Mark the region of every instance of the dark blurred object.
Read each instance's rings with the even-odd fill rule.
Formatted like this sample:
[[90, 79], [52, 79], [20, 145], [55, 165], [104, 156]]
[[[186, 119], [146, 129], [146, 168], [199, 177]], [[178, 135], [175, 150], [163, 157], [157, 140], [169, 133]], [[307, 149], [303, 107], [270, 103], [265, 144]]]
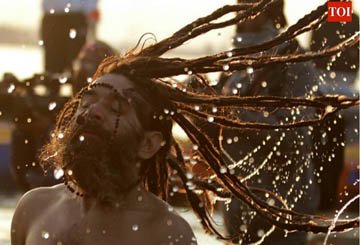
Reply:
[[[324, 22], [321, 27], [314, 31], [312, 33], [310, 46], [312, 51], [317, 51], [332, 46], [336, 44], [340, 41], [350, 37], [359, 31], [359, 17], [354, 13], [352, 16], [352, 22]], [[316, 65], [323, 70], [327, 70], [329, 66], [329, 70], [356, 73], [359, 67], [359, 49], [358, 45], [355, 45], [350, 48], [342, 52], [341, 52], [340, 56], [336, 55], [315, 60]]]
[[44, 14], [42, 19], [41, 28], [41, 36], [45, 52], [45, 72], [60, 73], [71, 69], [72, 63], [77, 56], [80, 50], [86, 42], [89, 31], [92, 40], [95, 38], [95, 27], [99, 17], [99, 11], [97, 7], [97, 0], [83, 0], [79, 1], [69, 0], [43, 0], [42, 5]]
[[1, 120], [3, 120], [14, 123], [14, 130], [12, 131], [10, 152], [11, 166], [11, 171], [20, 188], [25, 191], [38, 186], [49, 186], [60, 182], [54, 178], [52, 170], [45, 177], [42, 169], [37, 162], [37, 154], [42, 145], [49, 139], [49, 133], [54, 124], [55, 116], [59, 110], [67, 100], [69, 98], [60, 95], [60, 89], [64, 82], [65, 78], [47, 74], [37, 74], [30, 78], [20, 82], [13, 74], [5, 74], [0, 86], [0, 110], [2, 114]]
[[102, 41], [96, 40], [97, 41], [90, 42], [84, 45], [80, 52], [78, 56], [73, 63], [72, 71], [74, 80], [73, 86], [73, 90], [74, 94], [79, 91], [83, 87], [90, 81], [91, 81], [91, 77], [95, 72], [99, 63], [105, 58], [117, 54], [117, 52], [109, 45]]
[[88, 25], [86, 15], [82, 13], [63, 13], [59, 14], [45, 14], [42, 21], [41, 35], [45, 52], [45, 71], [53, 73], [60, 73], [67, 69], [70, 69], [72, 62], [78, 54], [81, 48], [86, 42], [87, 31]]

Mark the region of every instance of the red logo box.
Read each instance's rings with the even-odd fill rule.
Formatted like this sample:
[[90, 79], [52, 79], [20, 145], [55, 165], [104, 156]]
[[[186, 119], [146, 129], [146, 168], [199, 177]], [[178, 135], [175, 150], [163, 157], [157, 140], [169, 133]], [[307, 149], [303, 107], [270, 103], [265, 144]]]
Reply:
[[328, 22], [351, 22], [352, 20], [352, 2], [330, 2], [330, 0], [327, 4], [328, 8]]

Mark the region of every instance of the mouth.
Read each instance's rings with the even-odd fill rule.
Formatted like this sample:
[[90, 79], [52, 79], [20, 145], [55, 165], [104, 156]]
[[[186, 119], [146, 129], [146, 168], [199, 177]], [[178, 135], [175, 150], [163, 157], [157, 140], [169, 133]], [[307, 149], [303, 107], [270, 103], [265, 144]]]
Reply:
[[104, 142], [103, 136], [102, 138], [98, 133], [92, 132], [94, 131], [84, 130], [86, 131], [82, 131], [79, 135], [79, 140], [81, 141], [85, 141], [89, 139], [92, 140]]

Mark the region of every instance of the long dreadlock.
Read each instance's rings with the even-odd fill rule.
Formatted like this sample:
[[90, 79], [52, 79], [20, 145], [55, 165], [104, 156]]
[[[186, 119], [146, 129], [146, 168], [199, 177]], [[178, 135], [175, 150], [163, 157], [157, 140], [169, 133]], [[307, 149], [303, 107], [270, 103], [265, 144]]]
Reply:
[[[167, 126], [161, 130], [169, 132], [165, 138], [166, 147], [142, 168], [144, 182], [148, 190], [165, 199], [167, 191], [166, 187], [169, 174], [175, 174], [179, 176], [186, 191], [190, 204], [199, 217], [205, 230], [217, 234], [220, 238], [229, 239], [217, 230], [209, 212], [211, 205], [207, 202], [206, 195], [210, 192], [221, 197], [235, 196], [248, 205], [269, 222], [284, 230], [295, 231], [327, 232], [331, 227], [333, 231], [342, 231], [349, 228], [358, 227], [359, 219], [340, 220], [333, 226], [331, 219], [299, 213], [284, 207], [271, 206], [254, 194], [257, 190], [249, 187], [241, 181], [241, 177], [236, 176], [229, 171], [220, 151], [211, 141], [209, 136], [194, 123], [195, 119], [212, 119], [208, 122], [227, 128], [275, 129], [300, 127], [314, 125], [340, 110], [359, 105], [359, 100], [340, 96], [333, 96], [298, 98], [218, 96], [188, 92], [170, 79], [161, 79], [184, 74], [198, 74], [204, 84], [209, 83], [201, 74], [210, 72], [233, 71], [249, 67], [258, 68], [273, 64], [301, 62], [335, 54], [359, 42], [359, 33], [329, 48], [313, 52], [295, 53], [273, 56], [266, 56], [259, 53], [291, 40], [302, 33], [317, 28], [326, 19], [327, 11], [326, 4], [320, 6], [271, 40], [251, 47], [239, 48], [209, 56], [193, 59], [171, 58], [162, 58], [161, 55], [180, 46], [185, 42], [209, 31], [240, 23], [252, 18], [269, 9], [277, 0], [263, 0], [253, 4], [227, 5], [202, 18], [198, 19], [176, 32], [170, 37], [151, 46], [142, 49], [138, 52], [134, 49], [122, 56], [109, 57], [102, 62], [94, 76], [94, 80], [102, 75], [110, 73], [121, 74], [129, 78], [141, 92], [140, 93], [155, 109], [157, 118], [162, 118]], [[313, 117], [294, 122], [262, 123], [240, 121], [226, 117], [232, 110], [242, 108], [265, 108], [263, 107], [282, 108], [315, 108], [317, 112]], [[212, 180], [188, 176], [189, 171], [180, 147], [170, 133], [172, 121], [176, 122], [185, 132], [194, 145], [196, 145], [202, 158], [217, 178]], [[57, 128], [62, 128], [72, 119], [78, 100], [74, 100], [67, 105], [59, 117]], [[228, 13], [235, 13], [235, 16], [225, 21], [214, 22]], [[217, 107], [223, 114], [209, 114], [209, 108]], [[260, 189], [275, 197], [277, 195]], [[149, 125], [152, 129], [157, 125]], [[199, 111], [200, 106], [205, 110]]]

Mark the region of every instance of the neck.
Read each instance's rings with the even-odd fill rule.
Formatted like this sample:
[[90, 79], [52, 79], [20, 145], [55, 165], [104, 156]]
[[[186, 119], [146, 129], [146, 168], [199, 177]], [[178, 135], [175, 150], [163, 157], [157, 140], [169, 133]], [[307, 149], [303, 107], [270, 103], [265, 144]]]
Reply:
[[145, 190], [144, 189], [142, 185], [138, 180], [137, 182], [133, 184], [128, 188], [119, 194], [113, 202], [109, 204], [106, 204], [102, 203], [97, 199], [88, 195], [84, 195], [81, 199], [82, 209], [83, 213], [86, 213], [95, 208], [106, 209], [110, 209], [128, 207], [132, 207], [139, 202], [139, 196], [142, 196]]

